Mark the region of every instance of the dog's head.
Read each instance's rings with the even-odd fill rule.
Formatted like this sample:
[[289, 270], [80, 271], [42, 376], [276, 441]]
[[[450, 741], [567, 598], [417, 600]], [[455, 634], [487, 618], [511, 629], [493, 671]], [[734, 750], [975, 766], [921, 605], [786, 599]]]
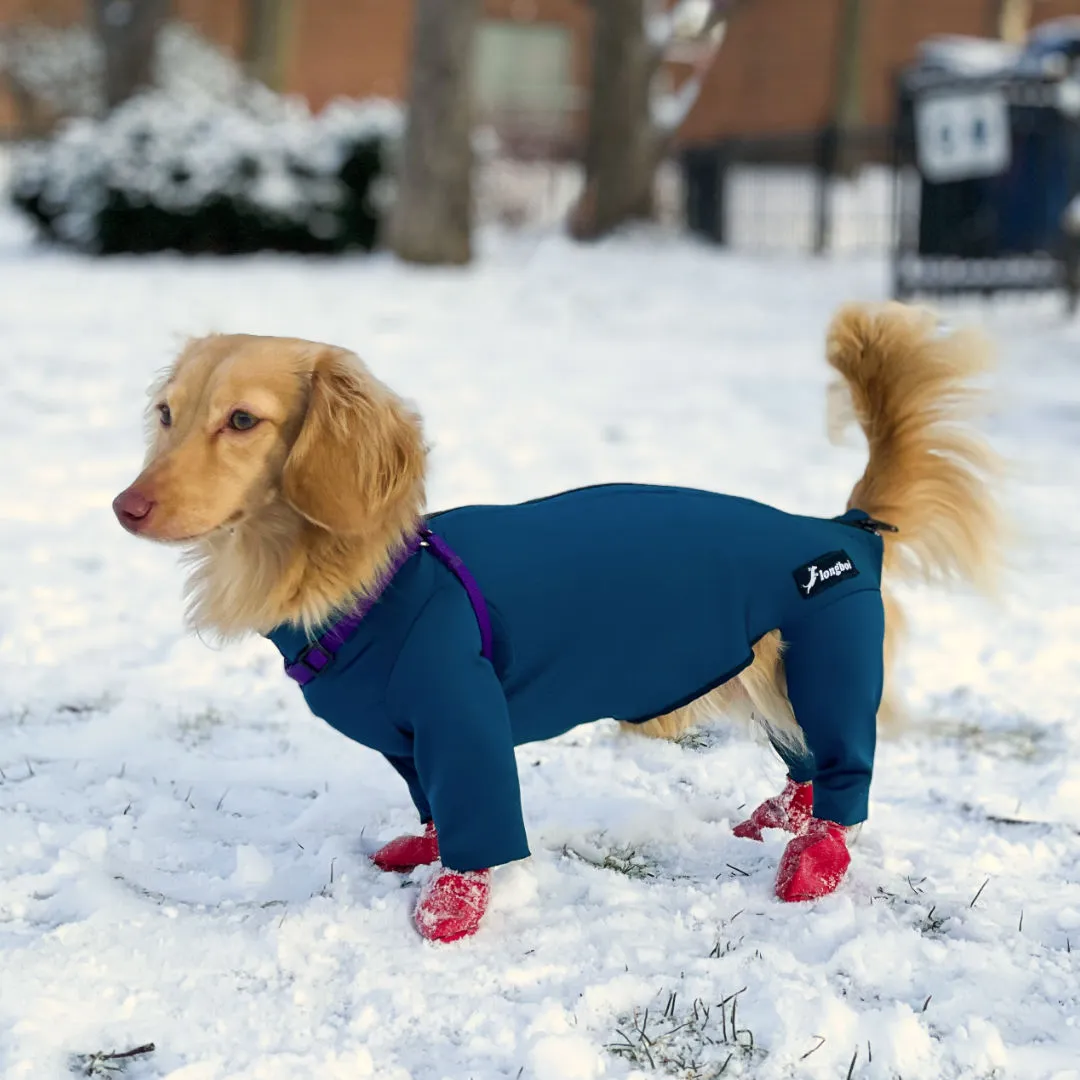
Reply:
[[153, 391], [147, 412], [148, 454], [142, 473], [112, 504], [120, 523], [131, 532], [153, 540], [180, 542], [201, 540], [254, 518], [270, 507], [284, 505], [317, 528], [339, 536], [371, 536], [389, 518], [401, 518], [403, 501], [418, 513], [422, 492], [425, 452], [419, 419], [352, 354], [340, 348], [293, 339], [234, 335], [214, 335], [191, 342]]

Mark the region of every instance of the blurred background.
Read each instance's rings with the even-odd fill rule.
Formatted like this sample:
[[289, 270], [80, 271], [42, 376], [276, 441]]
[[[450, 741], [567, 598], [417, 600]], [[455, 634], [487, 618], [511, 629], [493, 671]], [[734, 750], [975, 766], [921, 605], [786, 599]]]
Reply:
[[87, 251], [325, 251], [390, 246], [405, 260], [429, 263], [469, 262], [474, 226], [494, 222], [513, 229], [563, 227], [579, 240], [596, 239], [635, 219], [652, 219], [739, 251], [882, 252], [892, 257], [894, 294], [1062, 288], [1075, 299], [1076, 276], [1067, 210], [1080, 185], [1079, 0], [483, 0], [0, 0], [0, 120], [11, 198], [46, 238]]

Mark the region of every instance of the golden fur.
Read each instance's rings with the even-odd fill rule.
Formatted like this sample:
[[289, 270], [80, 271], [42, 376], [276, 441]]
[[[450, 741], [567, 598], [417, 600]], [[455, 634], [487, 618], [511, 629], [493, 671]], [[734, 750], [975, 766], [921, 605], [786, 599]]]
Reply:
[[[881, 306], [849, 305], [837, 312], [827, 332], [826, 357], [838, 375], [829, 388], [829, 435], [837, 441], [850, 421], [857, 420], [867, 439], [869, 454], [866, 468], [846, 503], [898, 528], [896, 533], [884, 532], [885, 687], [878, 720], [884, 732], [897, 727], [902, 711], [890, 677], [904, 628], [903, 611], [889, 590], [888, 582], [905, 579], [941, 583], [955, 578], [989, 589], [999, 562], [1000, 518], [988, 483], [1000, 469], [995, 454], [973, 429], [965, 425], [979, 396], [970, 380], [991, 368], [990, 345], [973, 330], [942, 334], [932, 312], [894, 303]], [[756, 643], [754, 663], [737, 678], [684, 708], [640, 726], [623, 726], [655, 737], [672, 738], [707, 715], [746, 713], [786, 744], [798, 748], [803, 741], [786, 695], [780, 636], [775, 631]]]
[[[154, 390], [148, 415], [150, 446], [145, 468], [132, 486], [156, 505], [141, 536], [187, 544], [189, 620], [196, 627], [226, 637], [269, 630], [285, 621], [315, 627], [365, 593], [415, 528], [423, 508], [426, 452], [419, 417], [346, 350], [299, 340], [238, 335], [214, 335], [191, 342]], [[249, 411], [261, 421], [251, 431], [233, 432], [223, 425], [238, 407]], [[172, 426], [160, 426], [160, 405], [169, 405]]]
[[[312, 629], [366, 594], [416, 525], [423, 511], [426, 452], [419, 417], [345, 349], [294, 339], [214, 335], [191, 342], [152, 394], [150, 447], [144, 470], [129, 490], [154, 506], [133, 530], [149, 538], [187, 544], [189, 617], [194, 626], [227, 637], [270, 629], [286, 621]], [[989, 351], [983, 341], [971, 332], [940, 334], [932, 314], [892, 303], [878, 309], [853, 304], [837, 313], [827, 335], [827, 360], [838, 374], [830, 393], [831, 433], [837, 435], [845, 419], [856, 418], [866, 435], [870, 459], [847, 504], [899, 527], [885, 536], [885, 578], [962, 579], [986, 586], [996, 564], [999, 520], [987, 483], [996, 463], [990, 450], [965, 423], [975, 396], [968, 380], [989, 368]], [[743, 712], [792, 747], [803, 741], [787, 698], [779, 634], [773, 631], [755, 644], [754, 662], [735, 679], [676, 712], [627, 729], [644, 735], [671, 738], [706, 716]], [[901, 636], [901, 609], [886, 592], [886, 660], [889, 667]], [[249, 431], [232, 430], [228, 418], [240, 408], [259, 420]], [[897, 712], [887, 676], [881, 721]], [[160, 407], [171, 412], [171, 426], [161, 426]]]

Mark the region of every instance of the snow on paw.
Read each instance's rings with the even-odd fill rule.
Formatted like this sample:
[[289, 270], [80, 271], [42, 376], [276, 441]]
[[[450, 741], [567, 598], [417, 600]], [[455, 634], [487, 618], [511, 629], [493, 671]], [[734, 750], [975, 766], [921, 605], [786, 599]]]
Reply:
[[847, 847], [844, 827], [836, 823], [812, 818], [805, 832], [788, 843], [781, 860], [776, 881], [776, 894], [782, 901], [793, 902], [817, 899], [833, 892], [844, 878], [851, 860]]
[[416, 927], [422, 936], [430, 941], [452, 942], [475, 933], [486, 910], [490, 895], [490, 870], [459, 872], [444, 868], [432, 877], [422, 888], [414, 916]]
[[797, 783], [789, 778], [782, 793], [766, 800], [756, 808], [748, 819], [734, 826], [733, 833], [737, 837], [759, 841], [763, 839], [763, 830], [767, 828], [779, 829], [799, 835], [804, 831], [812, 817], [813, 793], [812, 782]]

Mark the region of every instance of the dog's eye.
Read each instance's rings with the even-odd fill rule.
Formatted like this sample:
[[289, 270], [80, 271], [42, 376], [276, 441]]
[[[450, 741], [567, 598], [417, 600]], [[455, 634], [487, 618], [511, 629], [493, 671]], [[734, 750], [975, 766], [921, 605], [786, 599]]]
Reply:
[[170, 427], [172, 423], [172, 418], [170, 409], [168, 405], [162, 402], [158, 407], [161, 425], [164, 427]]
[[251, 429], [260, 422], [258, 418], [243, 410], [234, 410], [228, 420], [228, 426], [232, 429], [238, 431], [246, 431]]

